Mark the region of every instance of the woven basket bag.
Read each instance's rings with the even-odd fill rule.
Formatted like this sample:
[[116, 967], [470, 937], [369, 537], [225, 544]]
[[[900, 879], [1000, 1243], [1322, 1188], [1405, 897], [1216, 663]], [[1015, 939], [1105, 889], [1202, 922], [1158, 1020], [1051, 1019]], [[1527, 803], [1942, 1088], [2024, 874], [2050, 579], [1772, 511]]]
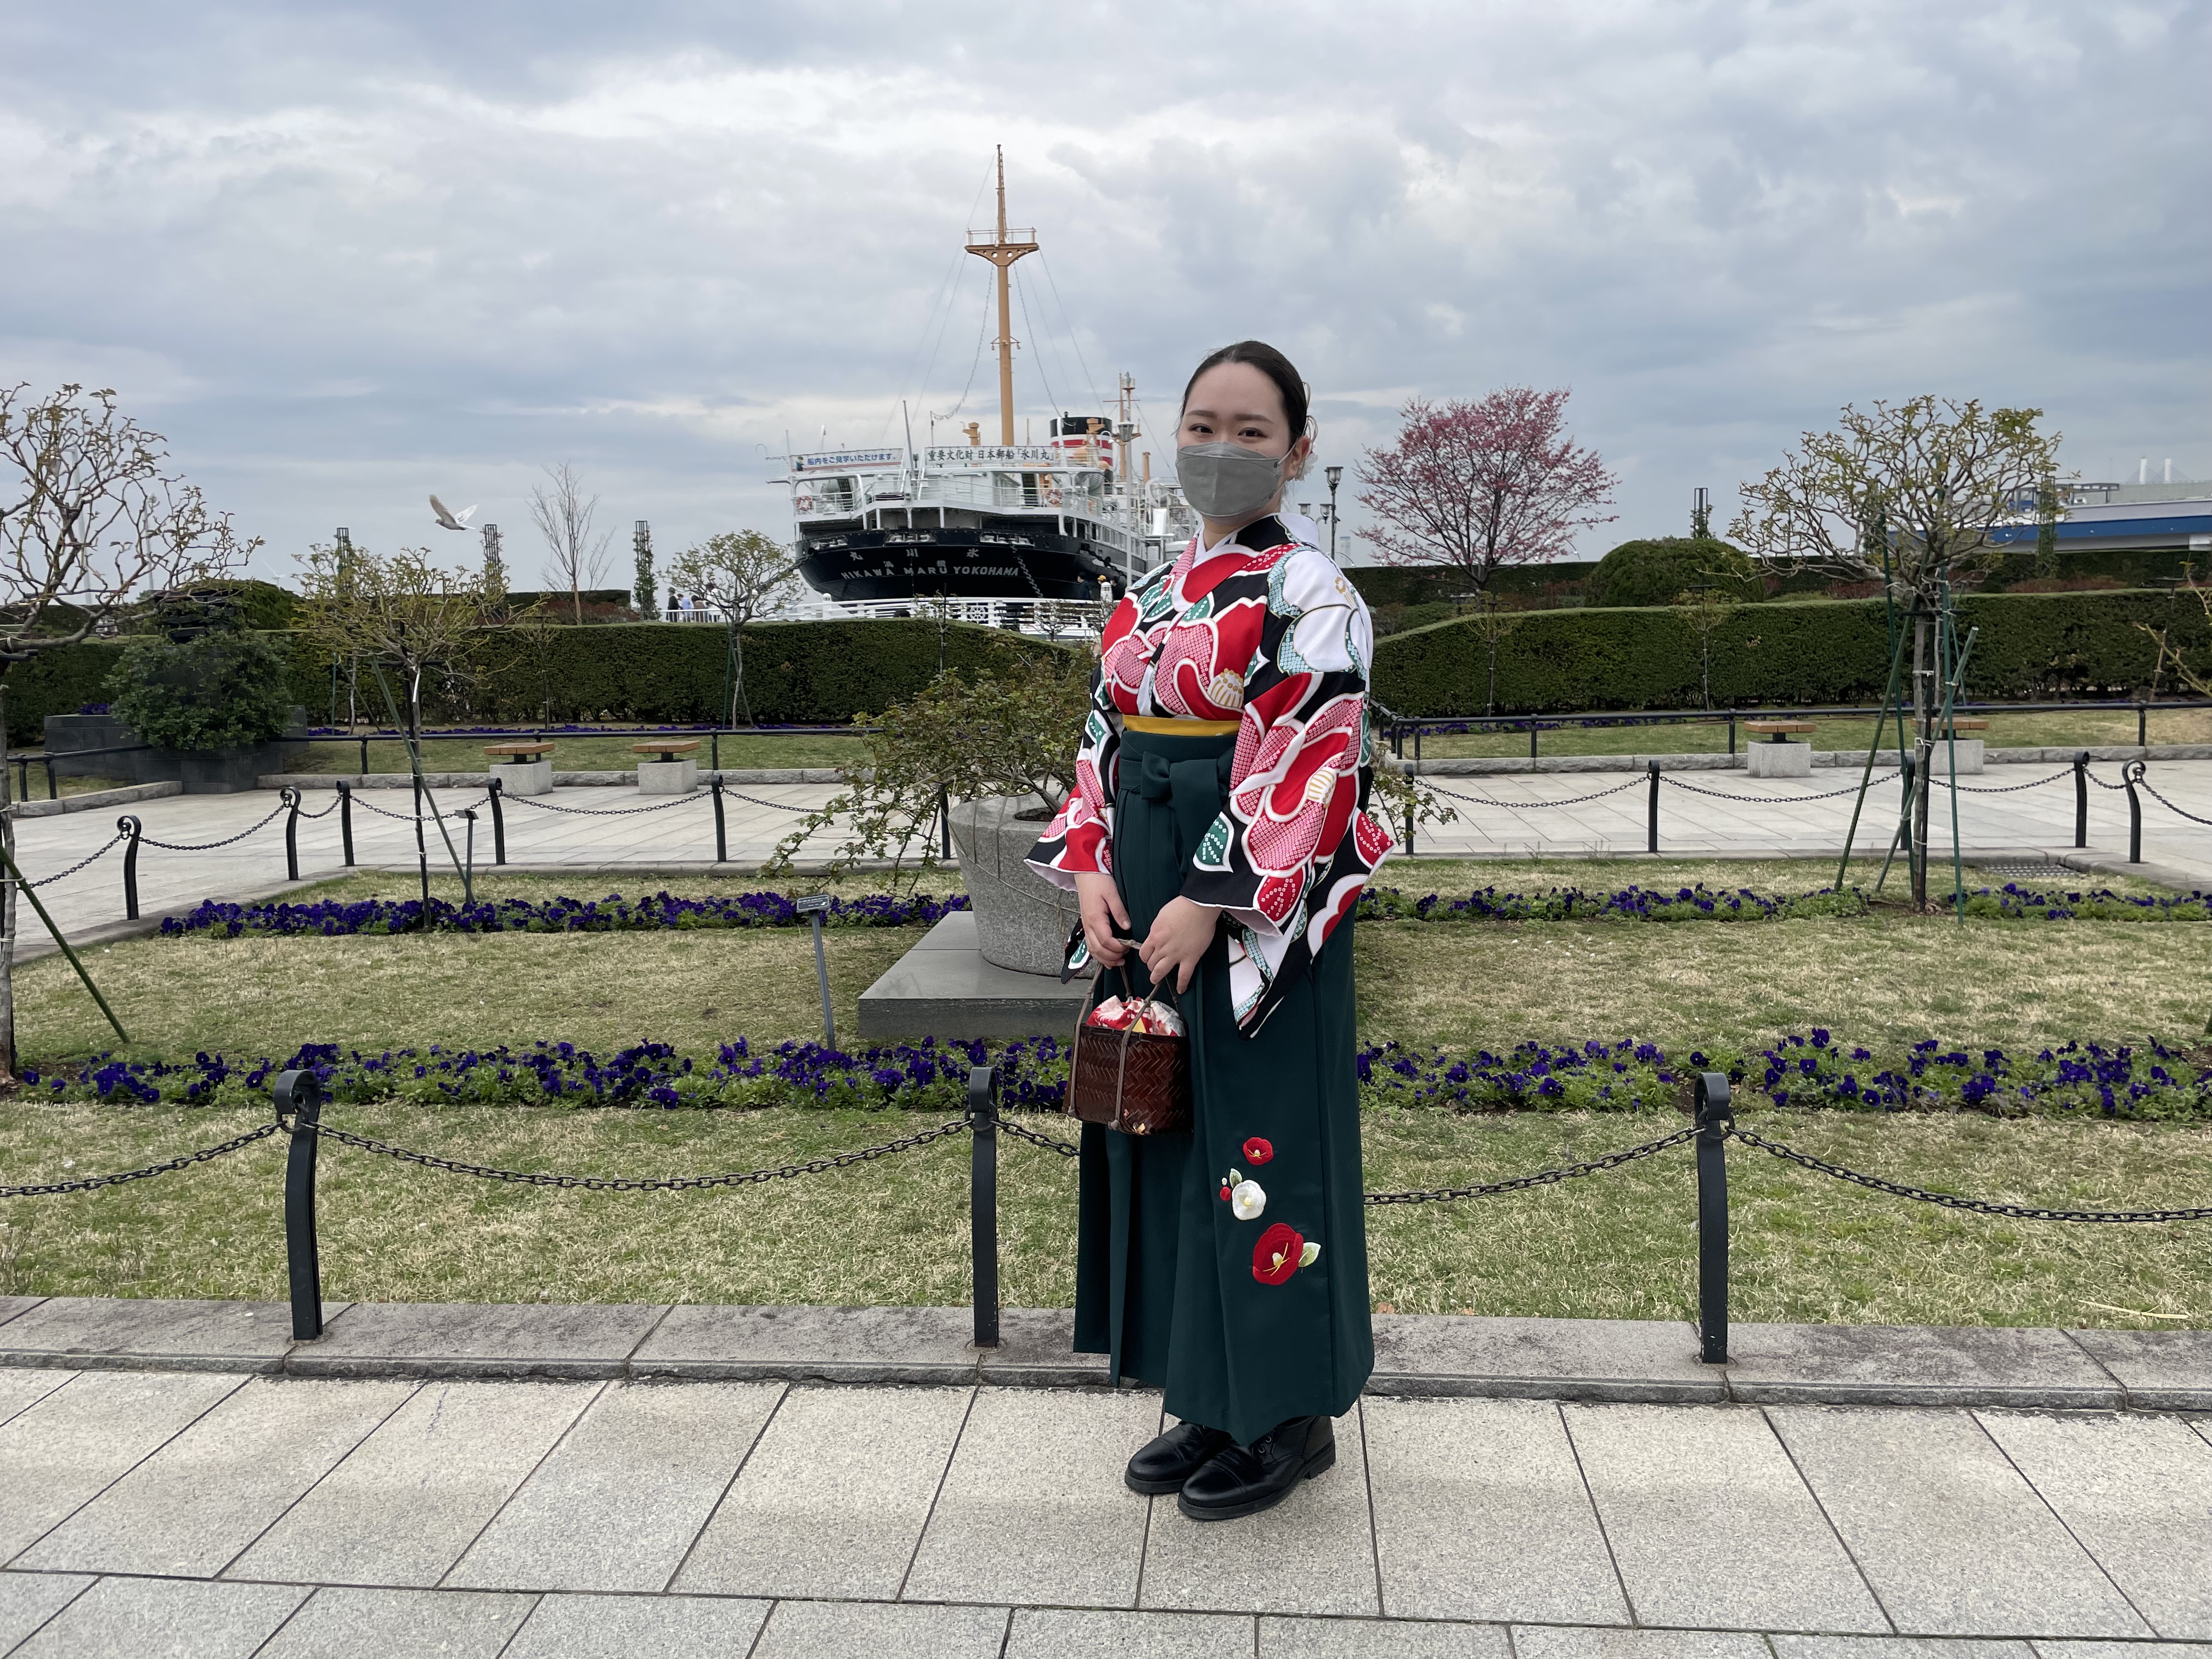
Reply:
[[[1193, 1128], [1188, 1037], [1088, 1025], [1088, 1004], [1076, 1025], [1066, 1110], [1075, 1118], [1131, 1134], [1188, 1133]], [[1157, 988], [1145, 1006], [1155, 1006], [1161, 988]]]

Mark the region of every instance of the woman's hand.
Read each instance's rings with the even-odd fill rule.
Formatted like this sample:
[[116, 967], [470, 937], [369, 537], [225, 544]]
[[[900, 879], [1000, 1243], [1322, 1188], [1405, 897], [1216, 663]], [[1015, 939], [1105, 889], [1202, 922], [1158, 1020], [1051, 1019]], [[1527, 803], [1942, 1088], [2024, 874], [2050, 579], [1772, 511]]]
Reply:
[[1161, 908], [1137, 953], [1156, 984], [1165, 984], [1172, 976], [1177, 994], [1187, 991], [1199, 963], [1213, 942], [1219, 910], [1179, 896]]
[[1077, 872], [1074, 876], [1085, 936], [1091, 957], [1106, 966], [1118, 967], [1123, 963], [1131, 947], [1128, 939], [1115, 937], [1113, 926], [1115, 921], [1126, 931], [1131, 925], [1115, 878], [1109, 873]]

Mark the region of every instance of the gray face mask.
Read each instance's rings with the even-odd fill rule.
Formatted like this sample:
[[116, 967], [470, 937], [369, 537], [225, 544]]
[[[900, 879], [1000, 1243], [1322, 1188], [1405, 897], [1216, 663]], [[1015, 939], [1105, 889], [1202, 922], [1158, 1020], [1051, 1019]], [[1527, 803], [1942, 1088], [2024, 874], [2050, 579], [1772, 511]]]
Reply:
[[1282, 458], [1269, 458], [1234, 442], [1211, 442], [1185, 446], [1177, 450], [1176, 478], [1188, 504], [1204, 518], [1218, 520], [1244, 518], [1258, 512], [1275, 497], [1281, 485]]

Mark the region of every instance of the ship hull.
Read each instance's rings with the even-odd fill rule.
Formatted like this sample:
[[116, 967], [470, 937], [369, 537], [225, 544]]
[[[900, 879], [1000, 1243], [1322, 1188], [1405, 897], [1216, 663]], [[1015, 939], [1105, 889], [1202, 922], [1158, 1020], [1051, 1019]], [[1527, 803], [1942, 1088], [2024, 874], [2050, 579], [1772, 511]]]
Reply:
[[1017, 530], [950, 528], [843, 532], [825, 538], [805, 537], [798, 570], [808, 585], [833, 601], [858, 602], [936, 597], [1007, 600], [1048, 599], [1096, 600], [1100, 577], [1115, 574], [1106, 549], [1074, 537], [1025, 527]]

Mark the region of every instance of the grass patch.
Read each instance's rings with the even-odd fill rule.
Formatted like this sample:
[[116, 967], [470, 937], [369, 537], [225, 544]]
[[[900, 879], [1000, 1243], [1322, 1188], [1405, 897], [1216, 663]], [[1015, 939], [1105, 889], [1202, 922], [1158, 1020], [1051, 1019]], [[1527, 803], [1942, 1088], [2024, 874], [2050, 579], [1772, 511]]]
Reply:
[[[859, 736], [794, 732], [788, 735], [725, 735], [719, 739], [720, 763], [725, 769], [787, 768], [833, 768], [852, 763], [860, 757]], [[632, 747], [649, 734], [626, 732], [606, 736], [550, 734], [555, 747], [550, 757], [556, 771], [624, 771], [658, 757], [640, 754]], [[487, 744], [532, 739], [473, 734], [423, 743], [424, 769], [436, 773], [483, 770], [491, 761], [483, 750]], [[307, 744], [295, 769], [300, 772], [354, 775], [362, 771], [362, 749], [358, 739], [320, 739]], [[368, 746], [368, 773], [406, 774], [410, 770], [405, 744], [396, 740], [371, 740]], [[706, 734], [699, 734], [695, 759], [705, 769], [716, 750]], [[678, 732], [665, 734], [671, 741], [689, 741], [691, 734]]]
[[[1557, 730], [1547, 726], [1539, 733], [1539, 755], [1723, 753], [1729, 748], [1725, 714], [1715, 720], [1687, 719], [1680, 723], [1584, 727], [1566, 715]], [[2137, 741], [2136, 714], [2129, 710], [1993, 714], [1987, 730], [1967, 734], [1984, 738], [1991, 748], [2077, 748], [2131, 745]], [[1528, 739], [1525, 730], [1490, 732], [1425, 733], [1420, 748], [1423, 759], [1528, 756]], [[2148, 717], [2148, 738], [2152, 744], [2212, 743], [2212, 710], [2154, 708]], [[1809, 738], [1815, 749], [1864, 751], [1875, 738], [1875, 721], [1867, 716], [1812, 717], [1816, 728]], [[1737, 749], [1751, 739], [1738, 727]], [[1893, 751], [1896, 728], [1893, 719], [1887, 729]]]
[[[529, 1188], [448, 1176], [326, 1145], [319, 1198], [326, 1294], [333, 1298], [952, 1304], [968, 1297], [965, 1139], [955, 1138], [877, 1164], [763, 1186], [681, 1194], [616, 1194]], [[1745, 1149], [1733, 1150], [1735, 1316], [1747, 1321], [2166, 1327], [2212, 1322], [2212, 1268], [2200, 1228], [2000, 1222], [1869, 1194]], [[1604, 1175], [1509, 1197], [1368, 1211], [1374, 1300], [1396, 1311], [1687, 1319], [1694, 1307], [1693, 1176], [1679, 1150]], [[0, 1202], [0, 1293], [280, 1298], [284, 1295], [280, 1140], [191, 1170], [90, 1194]], [[1746, 1120], [1799, 1147], [1881, 1173], [1984, 1196], [2094, 1207], [2200, 1204], [2212, 1179], [2212, 1129], [1934, 1118], [1859, 1119], [1760, 1112]], [[624, 1175], [696, 1173], [780, 1164], [888, 1139], [939, 1120], [882, 1112], [651, 1113], [331, 1108], [331, 1121], [421, 1149], [512, 1168]], [[1673, 1117], [1464, 1116], [1379, 1109], [1365, 1123], [1366, 1186], [1376, 1190], [1474, 1183], [1608, 1152], [1664, 1131]], [[0, 1110], [0, 1152], [13, 1181], [130, 1166], [223, 1139], [255, 1121], [248, 1113], [63, 1107]], [[1004, 1295], [1009, 1305], [1066, 1306], [1073, 1300], [1074, 1170], [1057, 1155], [1006, 1142], [1000, 1188]]]

